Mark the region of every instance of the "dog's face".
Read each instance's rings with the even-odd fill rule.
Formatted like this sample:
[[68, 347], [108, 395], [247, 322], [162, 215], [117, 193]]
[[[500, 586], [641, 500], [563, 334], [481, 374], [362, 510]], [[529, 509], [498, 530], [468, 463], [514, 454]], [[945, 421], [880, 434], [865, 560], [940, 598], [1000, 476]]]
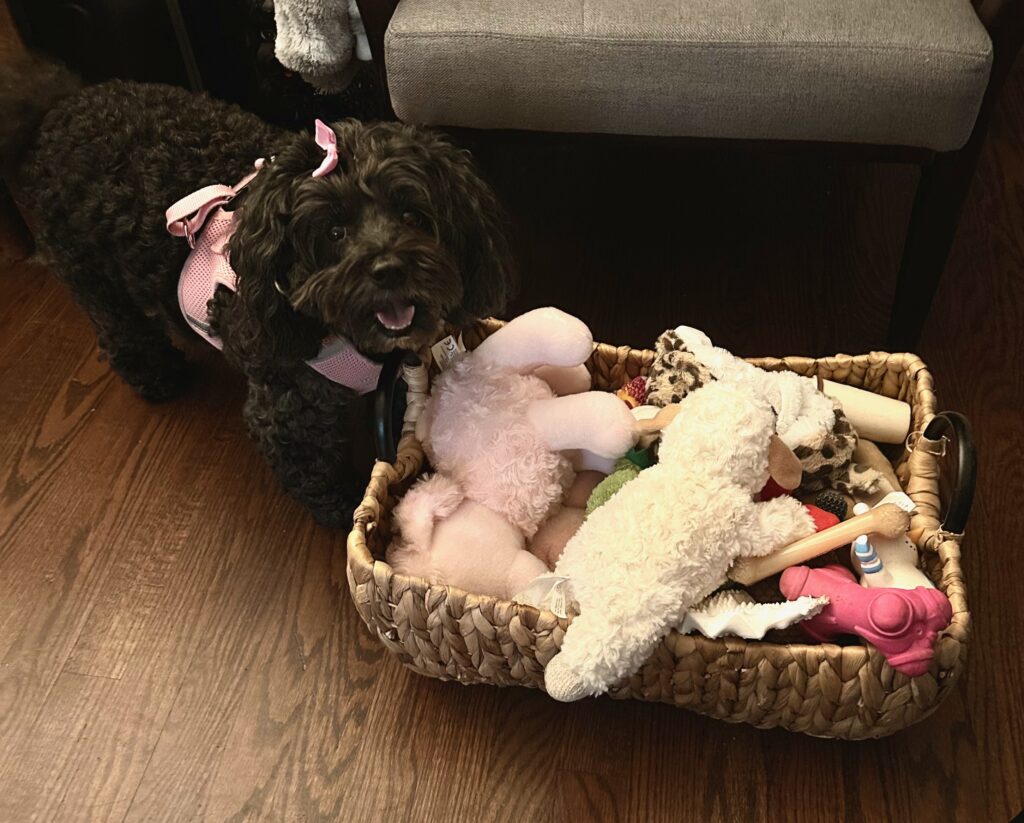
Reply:
[[513, 274], [501, 210], [492, 192], [480, 179], [467, 156], [431, 132], [393, 123], [365, 125], [352, 120], [334, 124], [339, 158], [336, 168], [322, 177], [311, 177], [325, 155], [310, 135], [297, 136], [269, 161], [253, 182], [243, 202], [230, 247], [232, 264], [239, 276], [239, 295], [270, 335], [342, 334], [366, 354], [382, 355], [396, 348], [415, 350], [435, 339], [446, 321], [459, 324], [503, 310], [511, 290]]

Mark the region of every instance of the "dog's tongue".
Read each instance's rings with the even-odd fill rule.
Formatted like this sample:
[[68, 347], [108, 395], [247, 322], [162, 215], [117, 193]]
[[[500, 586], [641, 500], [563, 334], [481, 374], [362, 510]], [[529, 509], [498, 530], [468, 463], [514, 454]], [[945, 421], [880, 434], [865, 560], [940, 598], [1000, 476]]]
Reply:
[[415, 313], [415, 305], [408, 303], [392, 302], [388, 308], [380, 310], [376, 313], [376, 317], [381, 324], [386, 328], [393, 331], [399, 331], [408, 327], [412, 324]]

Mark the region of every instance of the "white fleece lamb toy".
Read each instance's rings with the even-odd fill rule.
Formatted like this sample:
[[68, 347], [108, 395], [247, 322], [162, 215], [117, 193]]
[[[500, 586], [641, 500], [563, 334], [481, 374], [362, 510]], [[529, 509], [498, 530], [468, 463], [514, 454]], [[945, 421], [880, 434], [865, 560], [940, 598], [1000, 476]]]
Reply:
[[663, 430], [658, 462], [622, 488], [608, 503], [594, 511], [567, 545], [554, 573], [568, 578], [580, 612], [568, 627], [560, 652], [546, 665], [545, 688], [552, 697], [565, 702], [603, 693], [618, 680], [637, 671], [670, 629], [680, 624], [690, 606], [699, 602], [726, 581], [726, 572], [737, 557], [765, 555], [814, 531], [813, 519], [799, 501], [785, 495], [762, 503], [753, 499], [769, 477], [799, 469], [799, 462], [775, 434], [776, 417], [768, 403], [733, 385], [713, 382], [683, 399], [675, 419]]

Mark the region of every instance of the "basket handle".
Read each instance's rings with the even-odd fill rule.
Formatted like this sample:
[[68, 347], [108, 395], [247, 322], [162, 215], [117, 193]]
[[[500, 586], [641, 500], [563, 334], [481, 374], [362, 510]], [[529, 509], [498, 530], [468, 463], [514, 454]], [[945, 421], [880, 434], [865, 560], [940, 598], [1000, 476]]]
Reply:
[[948, 433], [953, 433], [958, 452], [957, 472], [950, 501], [941, 528], [943, 532], [956, 535], [963, 534], [973, 502], [977, 471], [977, 455], [970, 424], [965, 415], [952, 411], [945, 411], [935, 415], [925, 428], [921, 438], [937, 443], [944, 440], [948, 441]]
[[389, 354], [383, 361], [373, 401], [373, 434], [375, 441], [377, 459], [392, 464], [397, 460], [397, 439], [394, 434], [395, 404], [399, 394], [398, 385], [403, 373], [403, 366], [420, 363], [419, 356], [414, 352], [396, 350]]

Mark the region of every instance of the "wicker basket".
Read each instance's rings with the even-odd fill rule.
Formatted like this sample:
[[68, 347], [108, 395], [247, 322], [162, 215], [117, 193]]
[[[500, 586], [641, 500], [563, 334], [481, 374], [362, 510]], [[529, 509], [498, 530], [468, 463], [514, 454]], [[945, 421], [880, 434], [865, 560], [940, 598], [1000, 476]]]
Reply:
[[[670, 634], [640, 671], [611, 689], [611, 697], [666, 702], [731, 722], [746, 722], [762, 728], [780, 727], [817, 736], [856, 739], [883, 737], [931, 715], [951, 690], [965, 664], [970, 621], [960, 563], [961, 533], [973, 489], [973, 453], [964, 421], [957, 415], [936, 416], [931, 374], [917, 356], [876, 352], [868, 355], [751, 360], [761, 367], [824, 377], [910, 402], [913, 412], [914, 447], [905, 451], [896, 465], [898, 477], [919, 508], [911, 528], [922, 530], [918, 543], [928, 572], [952, 601], [953, 622], [940, 636], [930, 672], [914, 678], [893, 671], [879, 652], [868, 646], [786, 644]], [[348, 581], [356, 608], [368, 627], [403, 663], [421, 674], [463, 682], [543, 688], [544, 666], [559, 649], [569, 620], [534, 608], [471, 593], [395, 573], [382, 559], [390, 536], [389, 514], [395, 502], [424, 468], [421, 447], [409, 430], [421, 407], [428, 386], [424, 369], [406, 370], [410, 384], [406, 426], [394, 464], [377, 462], [347, 542]], [[596, 388], [614, 390], [649, 368], [654, 352], [597, 345], [589, 363]], [[956, 524], [951, 513], [944, 528], [941, 521], [940, 468], [951, 428], [959, 436], [961, 457]], [[489, 320], [464, 335], [470, 348], [500, 326]]]

